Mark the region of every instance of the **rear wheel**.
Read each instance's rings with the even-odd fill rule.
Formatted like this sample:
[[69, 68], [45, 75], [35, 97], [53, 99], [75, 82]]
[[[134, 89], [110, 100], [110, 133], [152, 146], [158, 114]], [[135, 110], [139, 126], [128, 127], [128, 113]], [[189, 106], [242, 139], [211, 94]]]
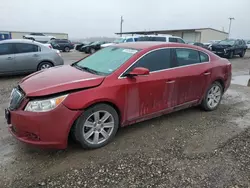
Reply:
[[204, 110], [208, 111], [212, 111], [218, 108], [219, 105], [221, 101], [223, 92], [223, 89], [220, 83], [218, 82], [214, 82], [209, 88], [205, 95], [205, 96], [201, 104], [201, 106]]
[[46, 69], [53, 67], [53, 64], [49, 62], [44, 62], [40, 63], [38, 67], [38, 71]]
[[245, 55], [245, 52], [247, 51], [243, 50], [242, 51], [239, 55], [242, 59]]
[[67, 45], [64, 49], [65, 52], [69, 52], [70, 50], [70, 49]]
[[76, 139], [82, 146], [84, 148], [92, 149], [99, 148], [105, 145], [111, 141], [114, 137], [118, 129], [119, 123], [119, 118], [117, 113], [115, 109], [109, 105], [105, 104], [98, 104], [92, 107], [91, 107], [85, 111], [83, 113], [78, 119], [72, 131], [73, 131], [74, 136]]

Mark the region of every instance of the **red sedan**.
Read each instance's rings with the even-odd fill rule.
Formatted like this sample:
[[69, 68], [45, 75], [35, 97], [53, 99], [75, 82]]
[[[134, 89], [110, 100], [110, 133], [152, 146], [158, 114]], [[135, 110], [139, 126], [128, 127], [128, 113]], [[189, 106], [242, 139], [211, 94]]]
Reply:
[[69, 133], [85, 148], [98, 148], [104, 146], [114, 138], [118, 128], [166, 114], [175, 111], [193, 106], [200, 105], [204, 110], [209, 111], [215, 110], [219, 105], [223, 94], [229, 87], [231, 80], [231, 65], [228, 60], [221, 58], [207, 50], [196, 46], [176, 43], [148, 42], [119, 44], [105, 48], [71, 65], [56, 67], [41, 71], [28, 76], [21, 81], [17, 87], [12, 90], [9, 108], [5, 112], [10, 132], [18, 139], [26, 143], [42, 147], [63, 149], [67, 147]]

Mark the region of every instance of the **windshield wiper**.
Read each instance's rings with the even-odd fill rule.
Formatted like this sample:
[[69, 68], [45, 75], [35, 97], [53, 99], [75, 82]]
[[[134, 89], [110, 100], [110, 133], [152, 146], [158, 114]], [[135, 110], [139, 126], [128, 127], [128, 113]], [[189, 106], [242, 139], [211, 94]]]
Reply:
[[101, 74], [99, 72], [87, 67], [82, 67], [76, 64], [71, 65], [79, 70], [85, 71], [93, 74]]
[[81, 67], [81, 69], [87, 71], [85, 72], [89, 72], [95, 74], [99, 74], [99, 72], [95, 70], [91, 69], [87, 67]]

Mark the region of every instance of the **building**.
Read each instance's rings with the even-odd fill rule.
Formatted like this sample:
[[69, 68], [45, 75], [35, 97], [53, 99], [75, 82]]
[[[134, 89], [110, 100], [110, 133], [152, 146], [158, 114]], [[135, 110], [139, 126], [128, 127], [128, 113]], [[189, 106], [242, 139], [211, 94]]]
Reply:
[[11, 39], [22, 39], [24, 35], [27, 35], [31, 33], [42, 33], [49, 36], [53, 36], [57, 38], [58, 39], [68, 39], [68, 34], [66, 33], [57, 33], [41, 32], [30, 32], [14, 31], [0, 31], [0, 40]]
[[210, 41], [211, 40], [223, 40], [227, 38], [228, 37], [228, 33], [226, 32], [211, 28], [198, 28], [194, 29], [187, 29], [169, 30], [164, 30], [146, 31], [141, 31], [129, 32], [115, 33], [120, 35], [123, 34], [129, 34], [133, 35], [136, 34], [140, 35], [149, 34], [166, 34], [171, 35], [178, 36], [182, 38], [187, 42], [200, 42], [205, 43]]

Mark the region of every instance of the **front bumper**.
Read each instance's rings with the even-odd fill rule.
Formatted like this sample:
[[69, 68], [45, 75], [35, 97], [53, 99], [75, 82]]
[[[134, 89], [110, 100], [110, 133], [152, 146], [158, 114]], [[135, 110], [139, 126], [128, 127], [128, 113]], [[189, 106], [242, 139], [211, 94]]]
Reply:
[[10, 133], [14, 136], [19, 140], [25, 143], [43, 148], [60, 149], [64, 149], [67, 147], [69, 131], [74, 122], [81, 112], [79, 111], [74, 111], [69, 109], [62, 104], [53, 110], [48, 112], [42, 112], [38, 113], [34, 112], [27, 112], [22, 110], [10, 111], [10, 124], [9, 129]]
[[228, 56], [229, 54], [229, 50], [218, 51], [214, 50], [215, 51], [211, 51], [217, 55], [222, 56]]

